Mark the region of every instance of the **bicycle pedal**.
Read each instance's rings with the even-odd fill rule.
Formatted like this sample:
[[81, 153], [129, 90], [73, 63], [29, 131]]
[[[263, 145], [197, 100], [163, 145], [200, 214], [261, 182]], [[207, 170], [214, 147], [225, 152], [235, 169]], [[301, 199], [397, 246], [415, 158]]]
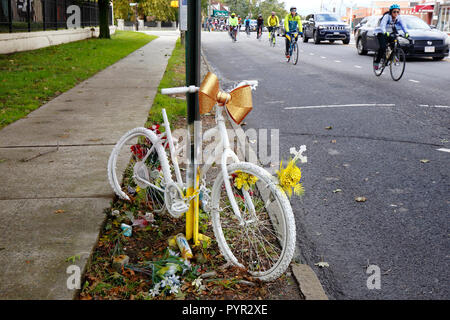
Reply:
[[187, 211], [188, 211], [189, 207], [184, 201], [177, 201], [172, 204], [171, 209], [174, 212], [183, 213]]

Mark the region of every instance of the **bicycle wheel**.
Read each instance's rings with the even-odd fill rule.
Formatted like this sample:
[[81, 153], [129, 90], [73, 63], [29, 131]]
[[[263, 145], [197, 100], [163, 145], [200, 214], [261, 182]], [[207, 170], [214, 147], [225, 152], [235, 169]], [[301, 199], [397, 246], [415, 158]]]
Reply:
[[298, 45], [296, 41], [293, 45], [292, 54], [292, 62], [295, 66], [297, 64], [298, 60]]
[[[382, 72], [383, 73], [385, 66], [384, 58], [382, 58], [381, 62], [380, 60], [378, 71], [377, 69], [376, 71], [374, 67], [373, 70], [376, 76], [381, 76]], [[373, 60], [373, 64], [375, 64], [375, 62], [377, 54], [375, 53]]]
[[[145, 206], [157, 213], [164, 211], [165, 207], [164, 188], [164, 182], [162, 166], [162, 161], [157, 146], [153, 147], [153, 141], [156, 141], [157, 137], [155, 133], [148, 129], [139, 127], [131, 130], [119, 139], [112, 152], [109, 158], [108, 165], [108, 179], [111, 186], [117, 195], [124, 200], [128, 200], [139, 206]], [[154, 187], [149, 186], [148, 182], [156, 186]], [[118, 180], [123, 176], [122, 183]]]
[[[251, 275], [264, 281], [270, 281], [279, 277], [288, 267], [293, 257], [296, 237], [295, 221], [289, 201], [285, 193], [277, 186], [272, 177], [266, 170], [251, 163], [241, 163], [227, 165], [229, 179], [234, 197], [238, 205], [242, 220], [235, 215], [230, 203], [222, 174], [218, 176], [214, 184], [211, 195], [212, 210], [211, 214], [214, 233], [220, 249], [227, 261], [237, 266], [247, 269]], [[238, 184], [246, 178], [248, 182], [247, 187]]]
[[397, 48], [391, 55], [390, 72], [391, 76], [394, 81], [399, 81], [404, 73], [404, 72], [406, 64], [406, 56], [404, 52], [401, 48]]

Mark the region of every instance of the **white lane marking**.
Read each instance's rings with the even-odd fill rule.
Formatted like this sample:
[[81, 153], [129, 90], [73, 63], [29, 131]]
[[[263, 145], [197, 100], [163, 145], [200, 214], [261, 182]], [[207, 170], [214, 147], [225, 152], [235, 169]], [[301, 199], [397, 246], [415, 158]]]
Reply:
[[420, 81], [415, 80], [411, 79], [408, 81], [415, 83], [420, 83]]
[[440, 148], [436, 150], [444, 152], [446, 152], [450, 153], [450, 149], [444, 148]]
[[321, 56], [322, 59], [326, 59], [326, 57], [325, 56]]
[[334, 62], [338, 63], [342, 62], [339, 60], [334, 60]]
[[394, 104], [344, 104], [340, 105], [322, 105], [312, 106], [292, 107], [288, 107], [284, 108], [285, 110], [302, 109], [324, 108], [328, 108], [345, 107], [393, 107], [396, 105]]
[[358, 65], [354, 65], [355, 68], [362, 68], [362, 67]]
[[309, 55], [313, 56], [315, 54], [313, 53], [309, 53]]
[[438, 105], [429, 105], [421, 104], [417, 106], [422, 107], [437, 108], [450, 108], [450, 106]]

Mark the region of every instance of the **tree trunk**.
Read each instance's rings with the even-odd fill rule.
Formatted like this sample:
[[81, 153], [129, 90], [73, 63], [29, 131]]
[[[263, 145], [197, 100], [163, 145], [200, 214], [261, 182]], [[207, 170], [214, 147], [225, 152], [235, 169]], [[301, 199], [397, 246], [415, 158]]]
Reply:
[[99, 23], [100, 31], [99, 38], [105, 38], [109, 39], [110, 37], [109, 22], [109, 0], [98, 0], [99, 14]]

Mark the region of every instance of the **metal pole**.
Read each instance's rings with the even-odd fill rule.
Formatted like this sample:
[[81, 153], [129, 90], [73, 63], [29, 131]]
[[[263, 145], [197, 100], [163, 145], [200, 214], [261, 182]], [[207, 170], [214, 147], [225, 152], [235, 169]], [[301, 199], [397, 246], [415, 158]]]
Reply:
[[12, 33], [12, 10], [11, 1], [13, 0], [8, 0], [8, 10], [9, 26], [9, 32]]
[[67, 0], [64, 0], [64, 12], [63, 12], [65, 19], [66, 23], [65, 24], [65, 28], [68, 29], [67, 18]]
[[54, 26], [56, 31], [58, 28], [58, 23], [57, 8], [57, 0], [54, 0], [54, 13], [55, 21], [55, 25]]
[[[200, 0], [188, 0], [187, 17], [186, 48], [186, 86], [200, 86], [200, 52], [201, 30], [201, 4]], [[187, 178], [188, 196], [192, 195], [198, 189], [197, 170], [197, 147], [200, 140], [198, 137], [200, 133], [198, 128], [196, 128], [195, 123], [200, 124], [199, 102], [198, 93], [187, 93], [187, 112], [188, 132], [190, 145], [188, 155], [189, 156], [188, 163]], [[186, 215], [186, 238], [189, 239], [193, 238], [194, 245], [199, 244], [198, 235], [198, 196], [191, 201], [189, 210]]]
[[28, 32], [31, 32], [31, 0], [27, 0], [27, 16]]
[[43, 29], [45, 32], [46, 28], [46, 9], [45, 11], [46, 5], [45, 7], [46, 0], [42, 0], [42, 7], [43, 23]]

